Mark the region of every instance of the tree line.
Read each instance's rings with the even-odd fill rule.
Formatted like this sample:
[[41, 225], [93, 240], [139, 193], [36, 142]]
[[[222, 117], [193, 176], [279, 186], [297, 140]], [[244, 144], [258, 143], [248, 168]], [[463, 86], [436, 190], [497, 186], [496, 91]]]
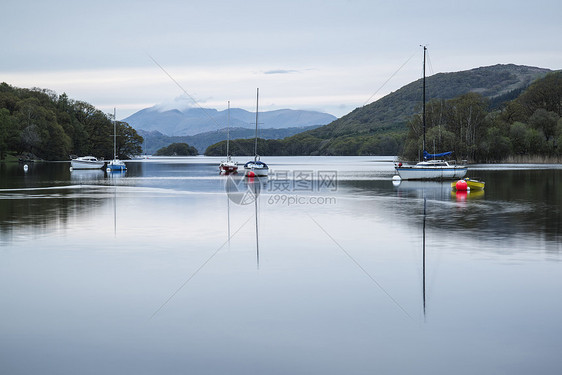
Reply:
[[[353, 135], [329, 139], [322, 139], [306, 133], [302, 133], [282, 139], [258, 139], [258, 155], [295, 156], [336, 155], [340, 156], [363, 155], [397, 155], [400, 151], [400, 146], [405, 138], [404, 134], [392, 133], [373, 135]], [[254, 154], [254, 139], [237, 139], [230, 141], [230, 154], [236, 156]], [[226, 141], [222, 141], [208, 147], [205, 152], [205, 156], [220, 156], [226, 154]]]
[[[58, 95], [52, 91], [44, 89], [26, 89], [13, 87], [5, 83], [0, 83], [0, 159], [4, 160], [7, 156], [49, 160], [68, 160], [70, 155], [84, 156], [91, 155], [108, 159], [113, 159], [113, 115], [106, 114], [86, 102], [69, 99], [66, 94]], [[117, 154], [120, 159], [126, 159], [142, 153], [143, 138], [126, 122], [116, 122], [116, 146]]]
[[[499, 108], [490, 105], [490, 101], [478, 93], [469, 93], [450, 100], [430, 100], [426, 106], [426, 150], [431, 153], [437, 152], [452, 151], [455, 158], [478, 162], [499, 162], [511, 157], [562, 157], [562, 72], [552, 72], [532, 84], [515, 99], [505, 103]], [[409, 129], [402, 154], [403, 159], [413, 160], [418, 159], [422, 152], [423, 135], [422, 114], [413, 117], [409, 122]]]

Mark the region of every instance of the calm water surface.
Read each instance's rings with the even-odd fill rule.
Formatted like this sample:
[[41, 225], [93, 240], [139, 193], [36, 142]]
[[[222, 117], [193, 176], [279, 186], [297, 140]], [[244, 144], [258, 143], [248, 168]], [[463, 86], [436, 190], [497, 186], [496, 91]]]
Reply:
[[218, 175], [219, 158], [158, 158], [129, 162], [126, 174], [109, 174], [103, 171], [69, 171], [69, 163], [34, 163], [26, 173], [21, 164], [0, 164], [0, 298], [3, 307], [0, 322], [0, 366], [2, 374], [411, 374], [550, 374], [562, 372], [562, 237], [562, 169], [558, 166], [474, 165], [468, 175], [487, 181], [484, 193], [453, 194], [449, 183], [405, 181], [394, 185], [392, 158], [354, 157], [264, 157], [274, 171], [268, 180], [251, 181]]

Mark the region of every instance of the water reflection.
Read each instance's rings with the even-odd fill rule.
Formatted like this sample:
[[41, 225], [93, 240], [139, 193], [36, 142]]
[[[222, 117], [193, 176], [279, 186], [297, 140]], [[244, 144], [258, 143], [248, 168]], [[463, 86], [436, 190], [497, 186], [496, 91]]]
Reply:
[[[557, 297], [561, 288], [559, 244], [545, 236], [547, 232], [557, 236], [555, 227], [547, 228], [545, 221], [559, 219], [558, 198], [523, 193], [550, 178], [544, 175], [519, 176], [521, 191], [501, 193], [512, 171], [483, 171], [478, 176], [488, 182], [484, 196], [463, 199], [441, 184], [394, 185], [384, 169], [372, 180], [364, 162], [358, 175], [352, 164], [340, 164], [338, 172], [346, 175], [329, 194], [337, 197], [337, 205], [273, 205], [267, 179], [235, 180], [235, 186], [257, 199], [235, 201], [226, 193], [227, 176], [217, 176], [216, 163], [198, 159], [196, 166], [178, 162], [130, 162], [126, 174], [89, 177], [75, 184], [67, 166], [32, 166], [25, 177], [20, 166], [1, 176], [0, 204], [1, 252], [0, 293], [4, 308], [0, 331], [6, 339], [0, 345], [10, 373], [76, 373], [76, 369], [89, 367], [93, 373], [141, 373], [182, 372], [216, 374], [268, 373], [275, 364], [281, 373], [304, 374], [381, 373], [447, 373], [463, 362], [461, 373], [509, 373], [558, 370], [561, 303]], [[537, 216], [539, 223], [527, 223], [527, 213]], [[91, 366], [92, 357], [110, 359]], [[301, 170], [308, 168], [306, 163], [296, 163]], [[313, 168], [330, 170], [330, 164]], [[420, 327], [420, 315], [428, 321]], [[468, 357], [480, 360], [466, 363]]]
[[91, 183], [93, 184], [105, 178], [107, 172], [101, 169], [94, 170], [72, 170], [70, 174], [70, 180], [75, 183]]

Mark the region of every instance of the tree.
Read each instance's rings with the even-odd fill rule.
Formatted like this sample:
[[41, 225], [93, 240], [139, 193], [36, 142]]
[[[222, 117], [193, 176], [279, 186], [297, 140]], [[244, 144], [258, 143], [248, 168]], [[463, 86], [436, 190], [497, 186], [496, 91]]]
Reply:
[[133, 156], [142, 154], [142, 144], [144, 141], [143, 137], [138, 134], [128, 123], [124, 122], [116, 122], [117, 136], [117, 154], [120, 159], [127, 159]]
[[530, 116], [529, 120], [529, 124], [534, 128], [541, 131], [544, 135], [546, 140], [547, 141], [554, 137], [556, 130], [557, 123], [560, 116], [554, 112], [547, 110], [543, 108], [539, 108]]
[[469, 93], [447, 102], [448, 106], [446, 114], [446, 126], [448, 130], [454, 133], [457, 139], [454, 151], [457, 156], [466, 155], [467, 158], [474, 160], [475, 156], [476, 148], [480, 138], [485, 134], [485, 129], [484, 125], [488, 106], [487, 100], [481, 95], [474, 93]]
[[548, 73], [544, 78], [533, 83], [529, 87], [516, 101], [524, 108], [526, 116], [529, 117], [534, 114], [536, 110], [541, 108], [555, 113], [560, 117], [562, 117], [562, 71]]
[[16, 150], [19, 142], [20, 134], [17, 127], [17, 123], [14, 117], [10, 116], [10, 111], [4, 108], [0, 108], [0, 160], [5, 159], [7, 151], [12, 150]]
[[511, 140], [513, 152], [518, 155], [523, 155], [528, 153], [529, 149], [529, 139], [527, 134], [528, 132], [528, 128], [526, 124], [520, 122], [516, 122], [511, 125], [509, 133], [509, 137]]
[[503, 160], [507, 156], [511, 154], [511, 143], [509, 138], [503, 135], [500, 130], [496, 127], [490, 127], [487, 131], [485, 136], [480, 145], [480, 151], [484, 159], [488, 162], [495, 162]]

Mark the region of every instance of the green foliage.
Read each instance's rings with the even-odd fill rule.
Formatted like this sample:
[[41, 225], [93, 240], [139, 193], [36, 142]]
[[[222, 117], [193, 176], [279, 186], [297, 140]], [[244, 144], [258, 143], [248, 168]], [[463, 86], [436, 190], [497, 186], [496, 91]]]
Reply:
[[198, 151], [194, 147], [189, 145], [185, 143], [173, 143], [168, 146], [160, 149], [153, 155], [158, 156], [193, 156], [198, 155]]
[[[431, 150], [433, 145], [436, 152], [453, 151], [456, 158], [487, 162], [500, 161], [512, 156], [550, 156], [562, 154], [562, 121], [559, 113], [562, 102], [562, 72], [550, 73], [544, 78], [536, 81], [517, 98], [507, 104], [500, 110], [490, 111], [487, 99], [478, 94], [470, 93], [448, 100], [431, 101], [427, 104], [426, 119], [426, 149]], [[410, 120], [408, 135], [402, 156], [407, 159], [417, 159], [422, 149], [422, 119], [417, 115]]]
[[[0, 159], [4, 160], [8, 153], [27, 156], [47, 160], [68, 160], [70, 154], [81, 155], [92, 155], [109, 159], [113, 159], [113, 125], [111, 116], [103, 113], [88, 103], [70, 100], [66, 94], [58, 95], [52, 91], [40, 89], [22, 89], [13, 87], [5, 83], [0, 83]], [[127, 123], [118, 123], [117, 128], [117, 148], [119, 157], [125, 159], [141, 153], [141, 146], [143, 139]]]

